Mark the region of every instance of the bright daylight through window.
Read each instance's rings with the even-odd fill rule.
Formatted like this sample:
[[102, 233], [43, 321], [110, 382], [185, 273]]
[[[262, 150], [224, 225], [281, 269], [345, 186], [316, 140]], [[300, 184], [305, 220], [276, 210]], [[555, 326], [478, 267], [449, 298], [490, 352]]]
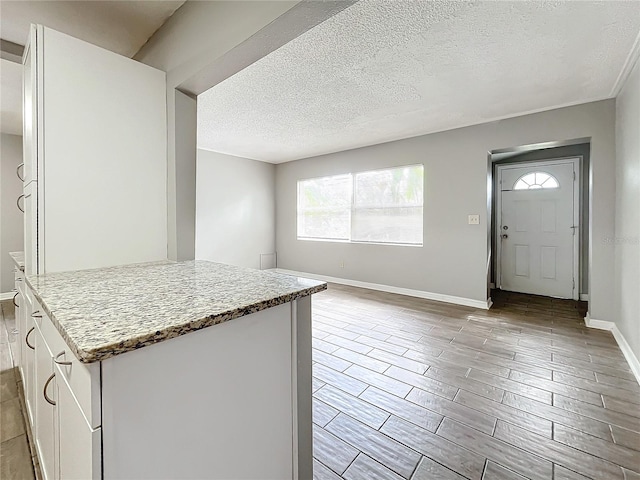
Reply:
[[303, 180], [298, 182], [297, 217], [297, 235], [299, 239], [325, 240], [391, 244], [422, 245], [423, 239], [423, 165], [413, 165], [394, 168]]
[[545, 172], [536, 172], [524, 175], [517, 180], [514, 187], [514, 190], [539, 189], [559, 188], [559, 183], [555, 177]]

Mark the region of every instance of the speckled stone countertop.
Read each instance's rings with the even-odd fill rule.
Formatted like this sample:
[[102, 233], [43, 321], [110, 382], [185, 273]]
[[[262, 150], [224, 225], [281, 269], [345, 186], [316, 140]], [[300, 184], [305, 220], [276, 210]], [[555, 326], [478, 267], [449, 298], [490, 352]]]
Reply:
[[99, 269], [48, 274], [26, 278], [37, 299], [73, 352], [81, 362], [88, 363], [105, 360], [110, 357], [285, 303], [327, 289], [326, 283], [267, 271], [261, 271], [205, 261], [160, 262]]
[[24, 252], [9, 252], [9, 255], [20, 270], [24, 271], [25, 267], [25, 259]]

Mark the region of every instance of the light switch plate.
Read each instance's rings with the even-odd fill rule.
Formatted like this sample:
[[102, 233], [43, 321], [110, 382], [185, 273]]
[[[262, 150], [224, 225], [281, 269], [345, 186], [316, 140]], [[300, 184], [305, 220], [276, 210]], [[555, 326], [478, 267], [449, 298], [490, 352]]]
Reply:
[[478, 225], [480, 216], [478, 215], [468, 215], [468, 224], [471, 225]]

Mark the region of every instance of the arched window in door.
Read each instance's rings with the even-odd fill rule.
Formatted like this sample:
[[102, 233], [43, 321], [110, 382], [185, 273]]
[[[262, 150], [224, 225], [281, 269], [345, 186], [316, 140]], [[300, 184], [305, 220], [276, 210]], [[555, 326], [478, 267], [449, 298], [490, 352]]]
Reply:
[[513, 189], [516, 190], [539, 189], [548, 189], [559, 188], [559, 183], [554, 176], [544, 172], [532, 172], [534, 173], [529, 173], [522, 176], [515, 182]]

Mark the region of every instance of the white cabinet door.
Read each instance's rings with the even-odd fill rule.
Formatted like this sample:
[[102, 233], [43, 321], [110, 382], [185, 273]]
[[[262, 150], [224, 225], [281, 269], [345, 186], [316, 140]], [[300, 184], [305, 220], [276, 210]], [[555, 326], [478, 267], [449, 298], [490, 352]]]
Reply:
[[166, 81], [164, 72], [45, 27], [42, 31], [43, 104], [39, 111], [43, 118], [43, 171], [38, 170], [38, 181], [44, 194], [44, 234], [39, 237], [43, 246], [38, 253], [45, 272], [77, 270], [167, 259], [167, 188]]
[[18, 364], [19, 379], [24, 383], [24, 366], [26, 351], [28, 348], [24, 342], [24, 338], [26, 334], [25, 322], [25, 305], [26, 301], [21, 286], [15, 285], [17, 286], [18, 294], [16, 298], [16, 303], [20, 306], [16, 310], [16, 327], [18, 332], [16, 340], [17, 350], [16, 359], [13, 360]]
[[27, 287], [25, 291], [25, 301], [24, 328], [25, 332], [21, 340], [24, 343], [23, 372], [25, 399], [29, 421], [32, 426], [34, 425], [35, 417], [34, 399], [35, 385], [35, 341], [34, 337], [35, 327], [32, 316], [33, 308], [33, 299]]
[[37, 51], [36, 44], [36, 32], [33, 27], [30, 32], [30, 36], [23, 55], [23, 154], [24, 168], [23, 173], [25, 186], [32, 181], [37, 179], [37, 136], [37, 82], [36, 75], [37, 71], [36, 62], [36, 55]]
[[[35, 440], [43, 476], [45, 480], [53, 480], [56, 476], [55, 471], [56, 467], [55, 454], [55, 421], [56, 417], [55, 402], [55, 377], [53, 373], [53, 357], [37, 325], [34, 331], [35, 349], [35, 412], [36, 416], [35, 427]], [[43, 320], [49, 321], [44, 317]]]
[[25, 186], [24, 193], [24, 207], [25, 211], [24, 218], [25, 272], [30, 275], [39, 273], [38, 260], [38, 251], [39, 247], [38, 236], [38, 182], [34, 181]]
[[97, 479], [101, 477], [101, 428], [92, 429], [87, 422], [77, 401], [66, 381], [60, 367], [56, 365], [57, 401], [57, 452], [59, 464], [59, 478], [66, 480], [82, 480]]
[[18, 369], [20, 376], [22, 372], [22, 353], [23, 347], [26, 348], [22, 341], [22, 333], [24, 329], [22, 325], [23, 324], [22, 320], [24, 311], [24, 300], [21, 292], [19, 283], [24, 283], [23, 279], [20, 281], [16, 281], [16, 290], [13, 301], [14, 302], [15, 310], [14, 316], [16, 325], [15, 327], [17, 331], [17, 337], [15, 343], [15, 351], [12, 352], [14, 365], [19, 368]]

